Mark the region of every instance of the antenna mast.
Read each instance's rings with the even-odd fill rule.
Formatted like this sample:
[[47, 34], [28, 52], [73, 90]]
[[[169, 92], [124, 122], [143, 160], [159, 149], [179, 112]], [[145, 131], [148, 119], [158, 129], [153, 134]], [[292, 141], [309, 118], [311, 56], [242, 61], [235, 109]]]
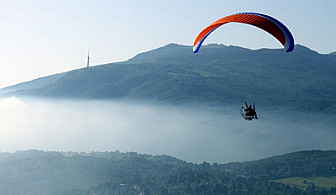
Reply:
[[87, 68], [89, 68], [89, 61], [90, 57], [89, 56], [90, 47], [89, 46], [88, 51], [87, 64]]

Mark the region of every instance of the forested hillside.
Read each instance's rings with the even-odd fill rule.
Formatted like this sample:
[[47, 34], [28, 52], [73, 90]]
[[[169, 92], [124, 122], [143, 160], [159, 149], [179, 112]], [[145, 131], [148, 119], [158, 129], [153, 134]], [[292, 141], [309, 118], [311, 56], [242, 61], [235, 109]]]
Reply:
[[199, 103], [213, 105], [241, 104], [245, 101], [256, 101], [258, 105], [269, 106], [280, 109], [308, 110], [312, 112], [319, 112], [323, 111], [332, 114], [336, 113], [336, 96], [335, 92], [336, 80], [336, 58], [334, 54], [322, 55], [298, 44], [293, 52], [287, 53], [280, 49], [269, 49], [251, 50], [233, 46], [213, 45], [204, 46], [198, 54], [193, 54], [191, 46], [185, 46], [170, 44], [161, 48], [142, 53], [125, 62], [115, 63], [85, 68], [68, 72], [56, 82], [39, 88], [16, 91], [12, 91], [11, 95], [21, 96], [25, 95], [42, 97], [88, 99], [122, 99], [143, 100], [155, 102], [174, 104], [189, 103]]
[[[305, 151], [249, 162], [221, 164], [210, 164], [206, 162], [199, 164], [188, 163], [169, 156], [155, 156], [133, 153], [135, 152], [122, 153], [118, 151], [114, 152], [75, 153], [71, 152], [45, 152], [32, 150], [12, 153], [0, 153], [0, 185], [1, 193], [10, 195], [15, 194], [69, 194], [73, 195], [78, 194], [183, 194], [210, 194], [214, 195], [241, 194], [336, 194], [336, 151]], [[281, 183], [281, 178], [302, 177], [302, 182], [298, 185], [292, 185]], [[328, 178], [333, 184], [318, 185], [313, 182], [306, 182], [310, 178], [315, 178], [315, 182], [322, 178]]]

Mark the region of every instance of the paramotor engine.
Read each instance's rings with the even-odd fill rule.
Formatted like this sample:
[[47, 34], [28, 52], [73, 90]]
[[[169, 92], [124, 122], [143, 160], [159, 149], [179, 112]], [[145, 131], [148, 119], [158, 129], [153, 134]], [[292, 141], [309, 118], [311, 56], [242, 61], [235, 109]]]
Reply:
[[243, 119], [251, 121], [252, 119], [252, 117], [247, 115], [246, 109], [248, 108], [244, 105], [242, 105], [240, 109], [240, 113]]
[[248, 105], [245, 101], [245, 104], [241, 106], [240, 111], [241, 116], [246, 120], [252, 121], [250, 120], [254, 119], [258, 119], [257, 114], [255, 110], [255, 103], [253, 103], [253, 108], [252, 105]]

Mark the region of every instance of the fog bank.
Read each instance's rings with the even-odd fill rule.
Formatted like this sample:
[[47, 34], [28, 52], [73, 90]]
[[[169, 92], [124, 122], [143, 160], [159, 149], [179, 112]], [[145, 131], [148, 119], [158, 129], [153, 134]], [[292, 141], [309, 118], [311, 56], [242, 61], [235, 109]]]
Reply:
[[237, 161], [255, 160], [276, 155], [303, 150], [320, 149], [325, 150], [336, 149], [335, 124], [325, 123], [322, 116], [320, 120], [315, 116], [311, 116], [311, 120], [307, 117], [304, 122], [294, 119], [300, 116], [296, 113], [276, 114], [264, 108], [257, 108], [259, 120], [249, 122], [242, 119], [239, 114], [239, 109], [228, 109], [224, 112], [211, 111], [203, 108], [169, 106], [145, 104], [138, 102], [112, 101], [95, 101], [39, 100], [27, 99], [23, 100], [13, 97], [0, 100], [0, 110], [1, 124], [0, 133], [0, 151], [5, 152], [13, 152], [17, 150], [24, 150], [35, 149], [47, 151], [72, 151], [77, 152], [108, 151], [135, 152], [156, 155], [169, 155], [190, 162], [200, 163], [204, 161], [222, 163]]

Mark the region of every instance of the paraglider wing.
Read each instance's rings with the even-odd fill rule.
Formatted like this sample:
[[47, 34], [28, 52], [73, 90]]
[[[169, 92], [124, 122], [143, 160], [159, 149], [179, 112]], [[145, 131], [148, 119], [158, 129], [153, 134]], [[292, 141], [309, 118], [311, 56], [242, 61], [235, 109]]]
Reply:
[[291, 52], [294, 48], [294, 39], [292, 35], [286, 26], [284, 26], [281, 22], [274, 18], [270, 16], [263, 14], [257, 13], [247, 12], [245, 13], [239, 13], [227, 16], [220, 19], [214, 22], [207, 27], [201, 31], [194, 41], [193, 50], [194, 53], [197, 53], [205, 39], [215, 30], [219, 27], [227, 23], [235, 22], [249, 24], [257, 27], [266, 31], [276, 38], [285, 48], [287, 52]]

